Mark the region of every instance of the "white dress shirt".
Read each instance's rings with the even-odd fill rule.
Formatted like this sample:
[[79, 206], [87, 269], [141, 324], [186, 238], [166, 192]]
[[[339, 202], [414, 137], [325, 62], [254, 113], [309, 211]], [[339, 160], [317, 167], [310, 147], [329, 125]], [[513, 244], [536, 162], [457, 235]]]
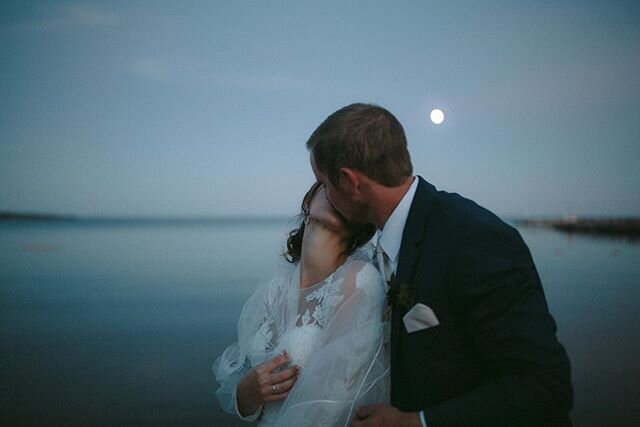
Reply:
[[[388, 279], [397, 268], [399, 252], [402, 240], [403, 233], [411, 206], [416, 192], [419, 181], [417, 177], [413, 177], [413, 182], [391, 214], [384, 225], [382, 230], [378, 230], [378, 237], [377, 244], [386, 256], [385, 264], [383, 273]], [[384, 268], [380, 265], [381, 270]]]

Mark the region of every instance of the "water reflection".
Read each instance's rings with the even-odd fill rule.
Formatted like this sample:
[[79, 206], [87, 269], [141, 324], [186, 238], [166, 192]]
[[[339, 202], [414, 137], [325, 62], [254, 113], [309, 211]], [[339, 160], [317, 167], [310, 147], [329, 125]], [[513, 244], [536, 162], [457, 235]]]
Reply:
[[[0, 225], [0, 317], [2, 328], [0, 363], [3, 379], [2, 414], [9, 423], [133, 424], [244, 425], [219, 411], [214, 396], [215, 384], [209, 365], [233, 338], [239, 309], [258, 281], [267, 279], [275, 270], [289, 226], [284, 221], [271, 223], [215, 224], [192, 226], [137, 226]], [[521, 228], [521, 232], [532, 253], [542, 279], [550, 308], [558, 324], [558, 334], [571, 356], [576, 394], [575, 425], [600, 425], [623, 424], [639, 415], [640, 399], [635, 379], [639, 373], [634, 358], [640, 352], [637, 304], [640, 300], [640, 245], [633, 241], [605, 239], [538, 228]]]

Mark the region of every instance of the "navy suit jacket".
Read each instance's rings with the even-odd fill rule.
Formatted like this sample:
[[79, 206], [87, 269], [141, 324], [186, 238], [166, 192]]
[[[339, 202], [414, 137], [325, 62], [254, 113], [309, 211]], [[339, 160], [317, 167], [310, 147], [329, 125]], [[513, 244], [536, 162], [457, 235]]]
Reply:
[[415, 286], [414, 304], [419, 302], [431, 307], [439, 320], [440, 325], [408, 334], [402, 320], [408, 306], [395, 306], [392, 313], [391, 356], [391, 404], [404, 411], [424, 410], [428, 427], [453, 426], [534, 426], [571, 425], [569, 414], [573, 401], [569, 359], [563, 347], [556, 338], [556, 325], [549, 311], [538, 274], [528, 248], [517, 231], [487, 210], [457, 194], [440, 191], [419, 176], [419, 184], [404, 228], [396, 275], [397, 283]]

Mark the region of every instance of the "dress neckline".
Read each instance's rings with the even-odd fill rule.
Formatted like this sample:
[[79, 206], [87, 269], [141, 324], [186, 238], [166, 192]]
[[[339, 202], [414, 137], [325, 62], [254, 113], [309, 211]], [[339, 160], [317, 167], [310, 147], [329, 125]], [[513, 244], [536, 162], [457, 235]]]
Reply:
[[339, 269], [347, 263], [347, 261], [340, 265], [332, 272], [327, 276], [319, 281], [309, 286], [305, 287], [300, 286], [301, 282], [301, 278], [300, 277], [301, 273], [301, 269], [299, 263], [298, 266], [297, 276], [298, 282], [298, 289], [301, 291], [305, 291], [313, 289], [318, 287], [323, 284], [327, 283], [336, 273]]
[[300, 262], [296, 263], [296, 268], [295, 277], [297, 281], [297, 286], [298, 290], [303, 291], [313, 289], [318, 287], [323, 284], [327, 282], [340, 270], [351, 261], [360, 257], [361, 257], [363, 254], [366, 260], [371, 260], [373, 255], [372, 255], [375, 251], [372, 244], [366, 243], [357, 249], [345, 259], [345, 261], [341, 264], [331, 273], [323, 279], [312, 285], [305, 287], [304, 288], [300, 286], [301, 282], [301, 271]]

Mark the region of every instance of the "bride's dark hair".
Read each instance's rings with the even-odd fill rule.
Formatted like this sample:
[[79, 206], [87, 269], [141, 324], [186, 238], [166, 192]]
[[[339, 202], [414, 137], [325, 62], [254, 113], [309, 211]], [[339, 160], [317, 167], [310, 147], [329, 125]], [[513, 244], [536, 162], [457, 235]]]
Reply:
[[[289, 232], [286, 251], [283, 255], [288, 262], [295, 263], [299, 261], [301, 257], [302, 243], [305, 228], [309, 220], [311, 202], [316, 194], [323, 188], [323, 184], [317, 180], [307, 192], [304, 197], [301, 206], [301, 213], [296, 217], [300, 222], [298, 228]], [[351, 232], [346, 241], [345, 255], [351, 255], [354, 251], [372, 238], [376, 230], [374, 224], [365, 224], [363, 225], [348, 223], [347, 226]]]

